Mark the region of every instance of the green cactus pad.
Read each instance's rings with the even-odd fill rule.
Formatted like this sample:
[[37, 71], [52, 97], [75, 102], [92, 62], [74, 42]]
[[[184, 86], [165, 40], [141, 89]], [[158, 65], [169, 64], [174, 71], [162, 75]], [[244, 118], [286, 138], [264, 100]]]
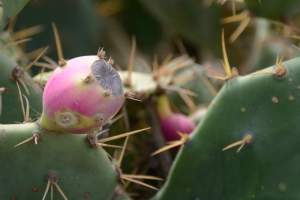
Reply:
[[[28, 124], [8, 125], [0, 125], [0, 160], [1, 164], [0, 181], [0, 199], [20, 199], [41, 200], [45, 192], [49, 176], [56, 179], [57, 184], [68, 199], [74, 199], [104, 200], [111, 199], [114, 195], [115, 188], [117, 184], [117, 174], [106, 153], [102, 148], [93, 148], [89, 146], [84, 135], [46, 133], [40, 130], [37, 124], [33, 123]], [[22, 144], [16, 147], [17, 144], [31, 137], [36, 133], [39, 137], [37, 145], [32, 141]], [[57, 188], [53, 186], [54, 199], [63, 199]], [[46, 199], [50, 199], [51, 191], [51, 186], [50, 188]]]
[[[29, 74], [25, 72], [20, 68], [18, 68], [22, 71], [16, 72], [16, 71], [18, 65], [14, 59], [8, 56], [4, 53], [0, 53], [0, 66], [1, 70], [0, 77], [0, 87], [5, 87], [5, 92], [2, 93], [2, 113], [0, 116], [0, 123], [11, 123], [20, 122], [24, 120], [23, 113], [21, 105], [20, 94], [17, 85], [18, 82], [22, 95], [23, 100], [24, 110], [26, 110], [26, 100], [24, 96], [28, 99], [30, 112], [30, 118], [37, 118], [42, 110], [42, 91], [40, 87], [34, 83]], [[17, 81], [13, 77], [15, 72], [20, 75]]]
[[[154, 198], [158, 200], [191, 199], [196, 200], [248, 200], [252, 199], [261, 200], [280, 200], [285, 199], [294, 200], [299, 199], [300, 150], [299, 146], [300, 140], [299, 134], [300, 130], [299, 123], [300, 91], [300, 57], [283, 63], [287, 73], [281, 78], [272, 73], [274, 68], [268, 68], [262, 71], [242, 77], [237, 77], [228, 81], [214, 100], [204, 118], [189, 140], [178, 154], [167, 181], [162, 189]], [[241, 145], [223, 151], [223, 148], [246, 137], [251, 139], [237, 152]]]

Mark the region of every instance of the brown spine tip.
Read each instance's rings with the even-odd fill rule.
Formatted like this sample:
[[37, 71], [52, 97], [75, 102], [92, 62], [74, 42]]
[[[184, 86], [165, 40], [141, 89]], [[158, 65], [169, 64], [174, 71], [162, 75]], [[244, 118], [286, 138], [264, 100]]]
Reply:
[[67, 64], [66, 60], [62, 59], [60, 60], [59, 60], [58, 64], [60, 64], [58, 65], [62, 67], [65, 66]]
[[21, 67], [17, 66], [15, 66], [12, 71], [11, 76], [13, 80], [20, 80], [18, 79], [24, 75], [24, 71]]
[[86, 141], [89, 146], [89, 147], [94, 148], [98, 148], [97, 142], [97, 138], [95, 134], [91, 133], [89, 133], [88, 135], [87, 133]]
[[239, 72], [237, 68], [235, 67], [233, 67], [232, 70], [232, 77], [236, 77], [239, 76]]
[[274, 71], [274, 75], [278, 77], [282, 77], [286, 75], [287, 71], [285, 67], [283, 66], [280, 66], [276, 67]]
[[105, 96], [103, 97], [108, 97], [112, 95], [112, 92], [109, 90], [105, 90], [103, 94]]
[[39, 190], [37, 187], [33, 186], [31, 190], [33, 191], [31, 192], [38, 192]]
[[84, 78], [83, 82], [87, 84], [88, 84], [94, 81], [94, 79], [92, 75], [89, 75], [85, 78]]
[[247, 133], [242, 139], [233, 143], [228, 145], [221, 150], [223, 151], [227, 151], [225, 150], [231, 149], [235, 147], [238, 147], [237, 151], [235, 152], [239, 153], [245, 145], [248, 145], [252, 143], [253, 141], [253, 135], [251, 133]]
[[53, 170], [49, 170], [47, 176], [46, 175], [46, 180], [51, 182], [52, 183], [59, 181], [58, 180], [58, 176], [57, 172]]
[[34, 144], [38, 144], [40, 140], [40, 136], [39, 133], [33, 133], [32, 137], [34, 142]]
[[279, 103], [279, 98], [275, 96], [272, 96], [272, 99], [271, 99], [273, 103]]
[[283, 64], [283, 58], [281, 57], [277, 57], [276, 59], [276, 63], [275, 68], [273, 74], [274, 72], [274, 75], [280, 78], [284, 76], [285, 74], [286, 76], [287, 71]]
[[98, 55], [99, 59], [104, 59], [106, 54], [106, 51], [105, 53], [104, 48], [99, 48], [98, 52], [97, 53], [97, 57]]
[[4, 93], [7, 89], [4, 87], [0, 87], [0, 94]]
[[112, 65], [114, 64], [114, 60], [110, 57], [108, 61], [107, 62], [111, 65]]

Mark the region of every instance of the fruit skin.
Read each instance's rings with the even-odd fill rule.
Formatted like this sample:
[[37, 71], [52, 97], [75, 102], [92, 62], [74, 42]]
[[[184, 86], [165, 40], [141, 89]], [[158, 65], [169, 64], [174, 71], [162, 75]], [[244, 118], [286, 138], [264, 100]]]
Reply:
[[[87, 142], [85, 135], [71, 134], [60, 134], [50, 133], [40, 128], [37, 123], [25, 123], [27, 124], [5, 125], [0, 125], [0, 160], [1, 164], [0, 181], [0, 199], [20, 199], [41, 200], [45, 191], [49, 174], [57, 176], [57, 183], [69, 199], [107, 200], [113, 198], [118, 181], [118, 176], [114, 166], [110, 161], [106, 153], [101, 147], [97, 148], [91, 148]], [[39, 137], [37, 145], [32, 141], [28, 142], [17, 147], [14, 146], [34, 135], [36, 133]], [[54, 199], [63, 199], [56, 189], [54, 187]], [[48, 195], [46, 199], [50, 199], [50, 189]]]
[[45, 87], [43, 97], [43, 113], [40, 122], [43, 128], [54, 131], [69, 131], [75, 133], [83, 133], [102, 126], [110, 120], [120, 109], [124, 102], [124, 96], [122, 83], [119, 74], [112, 68], [111, 64], [105, 61], [104, 59], [97, 56], [82, 56], [69, 60], [65, 66], [61, 68], [57, 68], [51, 76]]
[[176, 113], [172, 112], [169, 103], [168, 97], [164, 95], [162, 95], [158, 97], [157, 106], [158, 111], [160, 120], [160, 124], [163, 135], [167, 142], [168, 141], [179, 140], [180, 138], [180, 134], [179, 136], [178, 132], [182, 133], [189, 134], [193, 131], [196, 126], [194, 122], [186, 116], [180, 113]]
[[[258, 72], [242, 77], [237, 77], [228, 81], [214, 100], [204, 118], [177, 155], [165, 185], [153, 199], [158, 200], [182, 199], [237, 200], [248, 200], [252, 199], [263, 200], [278, 200], [282, 199], [297, 200], [300, 194], [297, 188], [300, 182], [297, 176], [300, 172], [299, 167], [299, 158], [300, 152], [299, 145], [300, 139], [298, 135], [300, 129], [299, 125], [300, 87], [300, 58], [296, 58], [283, 63], [283, 65], [287, 71], [281, 78], [273, 74], [274, 66]], [[240, 140], [249, 133], [253, 138], [251, 142], [247, 144], [237, 153], [239, 146], [223, 151], [224, 147]]]
[[174, 113], [170, 116], [165, 118], [161, 118], [160, 120], [161, 126], [162, 131], [166, 140], [168, 141], [179, 140], [180, 138], [179, 134], [176, 133], [179, 132], [188, 134], [192, 132], [196, 126], [194, 122], [186, 116], [182, 114], [178, 113]]

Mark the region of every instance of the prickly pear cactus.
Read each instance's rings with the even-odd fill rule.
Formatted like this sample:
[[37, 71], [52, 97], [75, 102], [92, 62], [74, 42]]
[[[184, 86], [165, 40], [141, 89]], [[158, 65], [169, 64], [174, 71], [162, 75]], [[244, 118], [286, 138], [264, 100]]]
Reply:
[[5, 125], [0, 125], [0, 158], [1, 162], [0, 183], [1, 190], [0, 193], [0, 199], [29, 199], [33, 200], [48, 199], [52, 198], [57, 199], [104, 199], [102, 200], [110, 199], [114, 196], [119, 196], [114, 194], [115, 188], [117, 184], [117, 174], [106, 153], [102, 148], [93, 148], [87, 143], [84, 135], [64, 134], [59, 134], [42, 131], [36, 123], [29, 123], [27, 124]]
[[1, 69], [0, 78], [0, 87], [4, 88], [4, 90], [1, 94], [2, 98], [2, 113], [0, 113], [0, 123], [10, 123], [26, 121], [30, 118], [34, 119], [38, 116], [42, 109], [42, 91], [40, 87], [35, 84], [27, 72], [21, 67], [17, 64], [15, 60], [8, 56], [0, 53], [0, 65]]
[[168, 179], [164, 186], [154, 198], [157, 200], [178, 199], [241, 200], [255, 199], [260, 200], [273, 199], [288, 199], [293, 200], [298, 199], [300, 194], [298, 188], [300, 182], [298, 177], [299, 171], [299, 158], [300, 152], [299, 145], [300, 139], [298, 135], [299, 131], [300, 81], [300, 58], [296, 58], [283, 63], [278, 63], [276, 67], [272, 67], [247, 76], [233, 78], [227, 82], [210, 106], [206, 115], [178, 155], [173, 166]]

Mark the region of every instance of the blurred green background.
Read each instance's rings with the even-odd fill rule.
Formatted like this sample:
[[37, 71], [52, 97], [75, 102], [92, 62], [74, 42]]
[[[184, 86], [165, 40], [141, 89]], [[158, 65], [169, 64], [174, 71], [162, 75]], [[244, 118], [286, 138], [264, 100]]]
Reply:
[[29, 52], [41, 47], [50, 46], [49, 57], [56, 58], [54, 38], [50, 23], [55, 22], [61, 35], [64, 53], [66, 58], [71, 58], [81, 55], [94, 54], [99, 47], [105, 47], [109, 55], [112, 55], [118, 65], [124, 66], [127, 62], [132, 37], [136, 38], [139, 55], [148, 62], [152, 60], [154, 55], [161, 59], [165, 58], [168, 54], [179, 54], [184, 49], [196, 58], [210, 57], [217, 54], [220, 50], [220, 24], [221, 6], [214, 3], [213, 5], [197, 0], [166, 0], [164, 1], [154, 0], [57, 0], [32, 0], [15, 19], [14, 32], [18, 31], [31, 26], [41, 25], [43, 29], [41, 33], [35, 35], [32, 41], [26, 44], [26, 51]]

